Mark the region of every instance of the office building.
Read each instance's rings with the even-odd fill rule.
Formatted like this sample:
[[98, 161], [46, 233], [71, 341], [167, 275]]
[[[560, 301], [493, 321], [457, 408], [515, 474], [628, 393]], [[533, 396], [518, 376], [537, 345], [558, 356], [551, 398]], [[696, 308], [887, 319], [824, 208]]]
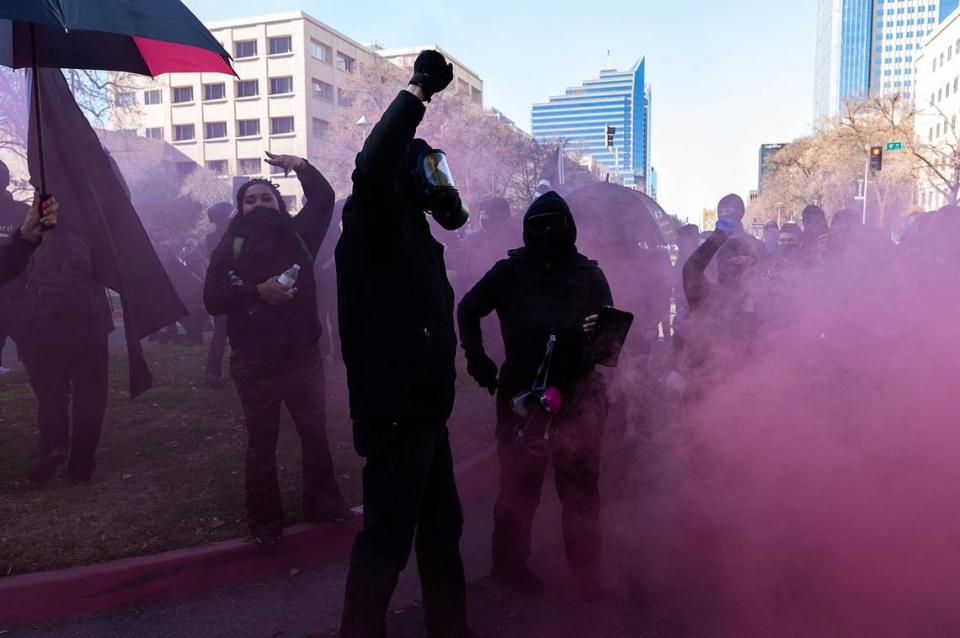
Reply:
[[898, 93], [909, 101], [915, 93], [916, 57], [922, 49], [924, 41], [937, 27], [938, 23], [958, 6], [958, 0], [818, 0], [815, 75], [815, 120], [839, 116], [847, 101], [871, 95], [887, 95]]
[[[146, 137], [166, 140], [196, 164], [223, 176], [268, 177], [278, 185], [289, 209], [298, 210], [303, 204], [303, 192], [294, 174], [287, 176], [263, 162], [264, 151], [310, 158], [322, 157], [323, 141], [337, 108], [351, 105], [348, 77], [377, 59], [379, 53], [299, 11], [265, 16], [214, 22], [206, 25], [233, 57], [238, 78], [212, 73], [178, 73], [152, 78], [131, 76], [123, 82], [124, 91], [115, 95], [114, 128], [131, 130]], [[457, 62], [454, 82], [466, 84], [466, 92], [482, 103], [482, 80]], [[137, 90], [126, 90], [131, 80]], [[405, 61], [395, 56], [393, 62]]]
[[[923, 51], [917, 58], [915, 109], [917, 113], [914, 123], [915, 133], [920, 142], [931, 145], [934, 149], [943, 148], [944, 157], [953, 157], [960, 138], [957, 119], [960, 112], [960, 9], [949, 15], [930, 36], [925, 42]], [[935, 185], [943, 186], [943, 182], [925, 170], [921, 170], [918, 187], [918, 205], [925, 210], [937, 209], [947, 203], [946, 198]]]
[[758, 187], [757, 191], [758, 195], [763, 192], [765, 180], [774, 170], [771, 160], [778, 152], [784, 149], [788, 145], [785, 143], [779, 143], [775, 144], [765, 144], [761, 145], [759, 153], [758, 176]]
[[[585, 81], [581, 85], [567, 89], [563, 95], [550, 97], [547, 102], [532, 105], [532, 135], [539, 140], [563, 140], [567, 151], [590, 156], [613, 168], [627, 186], [648, 192], [652, 183], [650, 156], [651, 91], [645, 82], [645, 60], [641, 61], [628, 71], [602, 70], [598, 78]], [[612, 128], [612, 134], [608, 140], [608, 131]]]

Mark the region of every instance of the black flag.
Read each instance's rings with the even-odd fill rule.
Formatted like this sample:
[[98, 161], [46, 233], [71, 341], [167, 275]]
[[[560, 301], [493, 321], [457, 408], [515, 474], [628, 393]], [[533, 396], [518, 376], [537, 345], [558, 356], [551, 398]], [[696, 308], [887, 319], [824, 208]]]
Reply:
[[[61, 203], [59, 226], [83, 235], [90, 247], [96, 283], [117, 292], [121, 299], [129, 366], [129, 390], [132, 399], [151, 388], [152, 376], [146, 364], [140, 343], [141, 339], [189, 314], [174, 290], [132, 205], [126, 187], [87, 119], [76, 102], [61, 71], [57, 69], [41, 69], [38, 73], [47, 189]], [[33, 185], [39, 184], [34, 111], [31, 103], [29, 161]]]

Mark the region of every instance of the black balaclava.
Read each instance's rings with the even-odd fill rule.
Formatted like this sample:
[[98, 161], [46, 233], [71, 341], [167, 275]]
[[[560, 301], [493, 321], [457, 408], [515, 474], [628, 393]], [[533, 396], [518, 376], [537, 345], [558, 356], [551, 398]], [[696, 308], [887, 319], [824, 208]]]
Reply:
[[817, 236], [828, 233], [829, 229], [824, 211], [819, 206], [813, 205], [808, 205], [802, 212], [801, 218], [802, 220], [804, 233], [807, 235], [815, 235]]
[[[523, 223], [523, 238], [525, 247], [536, 257], [549, 261], [560, 259], [576, 254], [576, 245], [577, 231], [575, 221], [568, 205], [564, 199], [554, 191], [548, 191], [535, 199], [525, 213]], [[531, 218], [555, 214], [559, 222], [548, 232], [540, 234], [531, 231]]]
[[424, 139], [416, 138], [409, 145], [402, 160], [400, 182], [403, 193], [418, 210], [430, 213], [441, 227], [450, 231], [458, 230], [467, 223], [469, 214], [460, 197], [459, 192], [456, 188], [435, 189], [426, 184], [422, 177], [419, 164], [425, 156], [435, 150]]
[[718, 215], [720, 215], [722, 210], [727, 209], [731, 210], [730, 214], [724, 215], [741, 223], [745, 213], [745, 205], [743, 199], [738, 195], [732, 193], [723, 197], [719, 202], [717, 206]]

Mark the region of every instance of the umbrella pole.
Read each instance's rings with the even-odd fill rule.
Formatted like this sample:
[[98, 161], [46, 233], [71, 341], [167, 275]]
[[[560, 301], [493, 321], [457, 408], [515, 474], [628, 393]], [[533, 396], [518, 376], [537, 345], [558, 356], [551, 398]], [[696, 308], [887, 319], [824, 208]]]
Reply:
[[42, 196], [46, 194], [46, 181], [43, 142], [40, 99], [38, 68], [37, 50], [36, 43], [35, 25], [31, 21], [30, 25], [32, 60], [32, 83], [34, 114], [35, 117], [40, 178], [40, 188]]

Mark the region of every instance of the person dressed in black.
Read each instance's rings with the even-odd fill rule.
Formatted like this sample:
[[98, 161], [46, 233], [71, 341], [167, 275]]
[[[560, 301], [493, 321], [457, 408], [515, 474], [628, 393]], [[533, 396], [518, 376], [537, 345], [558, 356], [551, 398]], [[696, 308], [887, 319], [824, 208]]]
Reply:
[[[0, 161], [0, 201], [0, 239], [11, 238], [17, 230], [21, 228], [29, 208], [28, 204], [15, 200], [8, 189], [10, 182], [10, 173], [6, 164]], [[14, 285], [0, 291], [0, 376], [10, 371], [2, 365], [2, 355], [10, 326], [12, 306], [19, 289], [23, 287]]]
[[355, 449], [366, 460], [363, 475], [364, 525], [355, 539], [346, 586], [341, 635], [348, 638], [386, 635], [385, 619], [390, 599], [415, 543], [429, 637], [457, 637], [466, 635], [464, 570], [459, 547], [463, 516], [455, 481], [447, 425], [454, 399], [456, 341], [453, 314], [453, 291], [447, 277], [442, 247], [432, 235], [425, 211], [446, 230], [457, 230], [468, 220], [443, 154], [414, 136], [425, 113], [425, 104], [453, 80], [452, 66], [435, 50], [420, 53], [409, 86], [398, 94], [369, 135], [356, 159], [352, 193], [343, 210], [343, 231], [335, 253], [338, 287], [338, 310], [342, 353], [346, 368]]
[[[263, 545], [275, 542], [283, 532], [284, 520], [277, 474], [276, 455], [281, 405], [287, 406], [301, 440], [303, 477], [303, 516], [306, 521], [330, 521], [345, 517], [346, 508], [335, 477], [326, 431], [324, 370], [319, 348], [320, 329], [316, 308], [316, 286], [312, 275], [315, 255], [328, 230], [334, 203], [334, 191], [317, 169], [300, 157], [268, 154], [268, 164], [295, 171], [309, 200], [307, 206], [292, 219], [276, 186], [266, 180], [252, 180], [238, 189], [237, 200], [238, 215], [230, 224], [212, 256], [205, 280], [204, 301], [210, 315], [226, 315], [231, 349], [230, 369], [244, 409], [248, 439], [245, 476], [248, 523], [252, 536]], [[278, 276], [297, 266], [300, 274], [294, 283], [281, 281]]]
[[73, 483], [89, 483], [96, 468], [96, 454], [104, 419], [108, 395], [108, 338], [114, 327], [110, 303], [105, 288], [94, 282], [94, 264], [89, 241], [83, 234], [61, 228], [45, 237], [31, 258], [26, 271], [26, 285], [15, 327], [16, 340], [21, 350], [31, 386], [38, 401], [38, 417], [40, 436], [40, 458], [31, 469], [27, 479], [38, 484], [45, 483], [54, 477], [59, 466], [66, 461], [64, 477]]
[[[222, 365], [227, 343], [227, 316], [219, 315], [213, 317], [214, 327], [213, 333], [209, 347], [206, 368], [206, 385], [214, 390], [222, 387]], [[213, 253], [223, 238], [234, 210], [234, 205], [226, 202], [220, 202], [210, 207], [207, 212], [209, 220], [214, 227], [205, 237], [205, 247], [208, 258], [212, 258]]]
[[[542, 592], [543, 582], [525, 565], [530, 553], [532, 520], [539, 501], [548, 460], [552, 457], [557, 490], [563, 507], [562, 522], [567, 560], [587, 599], [600, 593], [599, 469], [601, 440], [607, 412], [605, 387], [588, 354], [589, 336], [602, 306], [612, 305], [611, 291], [599, 266], [576, 251], [576, 225], [567, 203], [552, 190], [535, 199], [523, 219], [524, 247], [509, 252], [465, 295], [458, 307], [458, 323], [469, 372], [480, 385], [497, 394], [497, 440], [501, 471], [500, 490], [494, 511], [493, 577], [516, 590]], [[545, 425], [545, 414], [538, 410], [522, 417], [514, 407], [514, 397], [530, 389], [537, 379], [550, 336], [557, 337], [549, 372], [549, 384], [558, 388], [564, 400], [560, 411]], [[480, 319], [495, 311], [499, 317], [507, 355], [498, 376], [498, 366], [485, 352]], [[546, 429], [553, 433], [547, 449], [541, 449]]]
[[42, 203], [42, 216], [40, 197], [35, 193], [33, 203], [25, 211], [25, 216], [21, 218], [20, 225], [16, 226], [6, 237], [0, 239], [0, 287], [5, 286], [20, 275], [26, 267], [30, 257], [40, 244], [42, 237], [40, 227], [45, 226], [52, 227], [56, 225], [59, 212], [59, 206], [55, 198], [51, 198]]

